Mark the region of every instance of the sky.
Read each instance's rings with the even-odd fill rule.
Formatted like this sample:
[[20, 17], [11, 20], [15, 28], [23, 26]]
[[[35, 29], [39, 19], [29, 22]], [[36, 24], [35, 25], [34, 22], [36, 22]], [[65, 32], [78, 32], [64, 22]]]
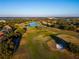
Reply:
[[12, 16], [17, 17], [42, 17], [46, 16], [44, 17], [51, 16], [56, 16], [54, 17], [58, 16], [56, 17], [60, 16], [58, 17], [67, 16], [71, 17], [69, 16], [73, 17], [71, 16], [75, 17], [79, 17], [79, 0], [0, 0], [0, 17], [14, 17]]

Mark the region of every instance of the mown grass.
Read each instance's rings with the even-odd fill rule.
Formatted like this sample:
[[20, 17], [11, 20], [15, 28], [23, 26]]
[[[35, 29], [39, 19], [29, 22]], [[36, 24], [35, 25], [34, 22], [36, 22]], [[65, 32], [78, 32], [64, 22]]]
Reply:
[[[51, 34], [58, 34], [63, 32], [52, 31], [48, 29], [41, 29], [42, 30], [32, 29], [33, 31], [31, 32], [31, 30], [29, 30], [29, 33], [26, 32], [27, 34], [25, 36], [28, 36], [23, 38], [23, 39], [26, 39], [28, 41], [28, 44], [23, 46], [23, 47], [26, 47], [26, 49], [28, 49], [29, 57], [30, 57], [30, 59], [69, 59], [74, 57], [71, 56], [70, 55], [64, 52], [60, 52], [60, 51], [51, 51], [49, 48], [46, 44], [43, 45], [42, 43], [39, 43], [43, 41], [39, 41], [39, 40], [42, 40], [42, 38], [38, 38], [39, 40], [36, 40], [37, 38], [36, 37], [38, 37], [39, 35], [44, 35], [44, 36], [47, 36]], [[56, 33], [53, 33], [56, 32]], [[44, 39], [44, 38], [43, 39]], [[27, 53], [27, 52], [26, 53]]]
[[[57, 51], [52, 52], [47, 48], [49, 47], [45, 45], [45, 46], [40, 43], [40, 42], [35, 40], [34, 38], [39, 35], [46, 34], [44, 35], [48, 34], [47, 35], [51, 33], [45, 31], [41, 30], [42, 31], [37, 31], [29, 33], [28, 35], [28, 39], [29, 43], [28, 47], [30, 54], [31, 59], [61, 59], [62, 58], [66, 59], [67, 58], [68, 54], [67, 56], [66, 53], [59, 52]], [[41, 39], [41, 38], [40, 37], [40, 39]], [[66, 58], [65, 58], [65, 57], [66, 57]]]

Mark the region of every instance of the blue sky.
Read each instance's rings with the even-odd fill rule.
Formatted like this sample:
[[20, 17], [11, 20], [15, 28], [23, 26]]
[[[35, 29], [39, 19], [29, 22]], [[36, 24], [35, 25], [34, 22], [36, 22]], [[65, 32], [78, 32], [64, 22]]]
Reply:
[[0, 0], [0, 16], [23, 16], [27, 17], [27, 16], [31, 17], [34, 16], [32, 17], [39, 16], [74, 16], [78, 17], [79, 15], [79, 0]]

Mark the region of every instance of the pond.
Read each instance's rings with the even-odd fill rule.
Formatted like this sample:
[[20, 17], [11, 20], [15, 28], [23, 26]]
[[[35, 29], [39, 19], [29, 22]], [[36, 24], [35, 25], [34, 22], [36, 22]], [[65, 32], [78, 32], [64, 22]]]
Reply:
[[27, 29], [34, 29], [39, 26], [41, 25], [37, 22], [30, 22], [28, 25], [27, 27], [26, 25]]
[[39, 23], [35, 22], [31, 22], [30, 24], [29, 22], [29, 26], [36, 27], [34, 26], [39, 26]]
[[60, 38], [56, 36], [51, 35], [51, 38], [56, 42], [57, 46], [57, 48], [62, 48], [60, 49], [68, 48], [68, 45], [69, 43]]

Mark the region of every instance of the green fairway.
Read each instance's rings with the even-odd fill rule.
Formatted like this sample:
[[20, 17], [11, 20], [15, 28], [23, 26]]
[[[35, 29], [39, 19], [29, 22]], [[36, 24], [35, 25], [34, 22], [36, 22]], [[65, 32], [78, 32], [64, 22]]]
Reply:
[[[54, 46], [56, 43], [53, 43], [51, 38], [49, 36], [50, 34], [55, 35], [65, 34], [72, 35], [70, 34], [65, 32], [54, 28], [50, 29], [51, 28], [46, 28], [40, 29], [42, 30], [32, 27], [34, 28], [30, 27], [33, 29], [30, 29], [27, 31], [26, 32], [24, 35], [22, 40], [25, 42], [27, 42], [23, 45], [19, 47], [22, 48], [27, 51], [23, 53], [19, 51], [18, 52], [19, 54], [16, 54], [16, 56], [19, 55], [19, 57], [23, 58], [27, 59], [25, 58], [30, 59], [62, 59], [60, 58], [65, 59], [73, 58], [73, 54], [68, 52], [69, 51], [63, 51], [65, 52], [58, 51], [58, 50], [54, 48], [56, 50], [51, 50], [51, 46], [50, 48], [47, 44], [47, 41], [51, 41]], [[24, 56], [20, 56], [20, 55], [21, 54], [25, 55]], [[26, 56], [28, 57], [25, 57]]]

